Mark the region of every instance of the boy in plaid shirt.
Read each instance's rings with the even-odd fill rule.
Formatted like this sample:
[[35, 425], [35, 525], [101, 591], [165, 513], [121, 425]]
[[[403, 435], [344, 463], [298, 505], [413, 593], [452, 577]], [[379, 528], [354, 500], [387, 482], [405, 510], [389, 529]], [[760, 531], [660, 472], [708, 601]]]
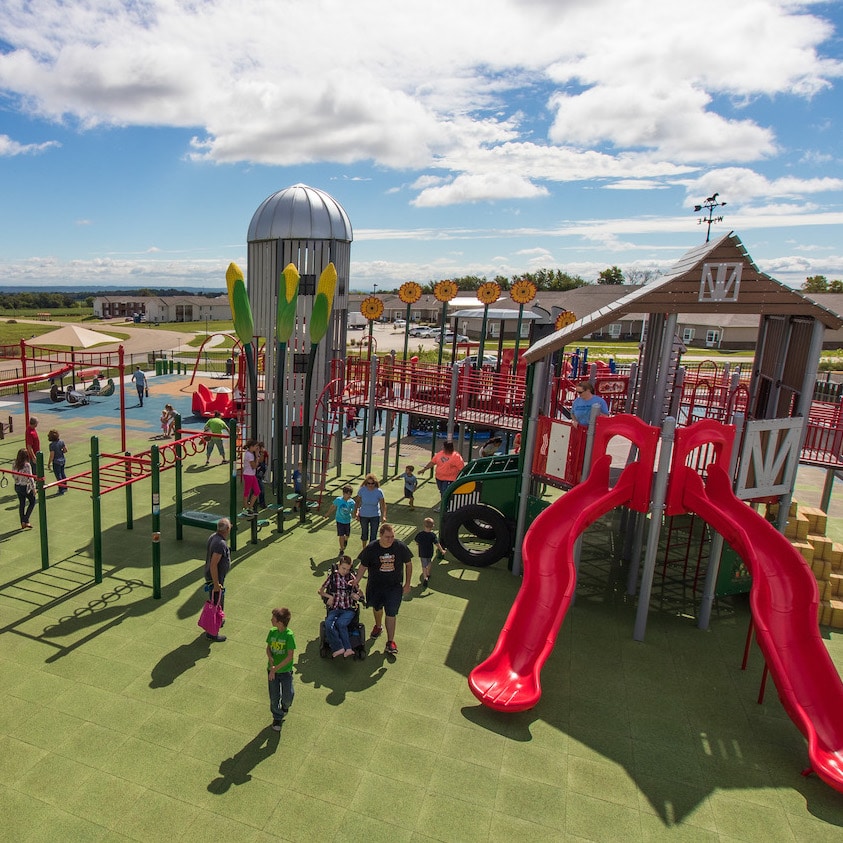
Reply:
[[355, 616], [357, 602], [363, 597], [357, 586], [352, 571], [352, 559], [346, 555], [339, 560], [336, 570], [330, 573], [318, 592], [326, 602], [329, 611], [325, 621], [325, 633], [334, 658], [341, 656], [351, 657], [355, 654], [351, 647], [348, 628]]

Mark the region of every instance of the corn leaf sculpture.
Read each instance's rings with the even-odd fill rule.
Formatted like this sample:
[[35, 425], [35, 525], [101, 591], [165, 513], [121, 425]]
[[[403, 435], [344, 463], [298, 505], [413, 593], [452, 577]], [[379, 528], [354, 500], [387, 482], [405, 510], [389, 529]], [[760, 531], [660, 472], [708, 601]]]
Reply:
[[[302, 442], [307, 454], [311, 453], [310, 444], [310, 418], [312, 410], [312, 389], [313, 373], [318, 345], [327, 333], [338, 276], [335, 266], [332, 261], [323, 269], [318, 282], [310, 322], [310, 334], [311, 346], [306, 376]], [[308, 458], [303, 458], [302, 463], [302, 500], [299, 507], [301, 524], [305, 522], [309, 470]]]
[[257, 438], [257, 370], [253, 346], [254, 334], [254, 322], [250, 303], [246, 289], [244, 276], [239, 266], [232, 262], [226, 272], [226, 283], [235, 331], [243, 346], [248, 369], [251, 412], [251, 437]]
[[296, 311], [298, 300], [300, 277], [298, 270], [294, 264], [290, 263], [285, 267], [279, 279], [279, 285], [276, 320], [276, 334], [278, 342], [286, 344], [292, 336], [295, 327]]
[[285, 425], [285, 390], [287, 345], [293, 334], [295, 327], [300, 279], [300, 275], [296, 266], [290, 262], [280, 274], [277, 300], [276, 319], [277, 360], [276, 371], [276, 404], [274, 437], [275, 457], [275, 469], [274, 486], [278, 508], [276, 512], [277, 531], [282, 534], [284, 523], [282, 502], [283, 482], [286, 472], [283, 432]]
[[311, 317], [310, 333], [311, 347], [316, 346], [323, 339], [328, 327], [338, 277], [335, 266], [331, 261], [325, 268], [321, 274], [319, 279]]
[[229, 299], [235, 331], [241, 342], [244, 346], [252, 342], [254, 338], [254, 321], [242, 271], [237, 264], [231, 263], [226, 272], [226, 281]]

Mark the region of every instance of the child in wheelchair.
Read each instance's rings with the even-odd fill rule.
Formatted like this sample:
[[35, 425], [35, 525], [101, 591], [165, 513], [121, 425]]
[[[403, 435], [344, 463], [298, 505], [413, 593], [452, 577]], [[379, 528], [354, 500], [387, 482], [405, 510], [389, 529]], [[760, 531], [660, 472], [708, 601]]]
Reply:
[[359, 620], [359, 603], [363, 597], [354, 580], [351, 558], [345, 554], [333, 568], [318, 591], [326, 605], [327, 615], [320, 627], [320, 651], [324, 658], [330, 652], [335, 659], [341, 656], [346, 658], [353, 657], [363, 658], [365, 654], [365, 631]]

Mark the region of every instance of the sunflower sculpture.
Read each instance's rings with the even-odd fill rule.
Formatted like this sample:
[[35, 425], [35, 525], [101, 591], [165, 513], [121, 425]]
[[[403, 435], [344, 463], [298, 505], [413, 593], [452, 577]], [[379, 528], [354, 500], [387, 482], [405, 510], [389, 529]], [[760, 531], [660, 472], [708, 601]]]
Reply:
[[458, 288], [455, 282], [448, 280], [443, 280], [436, 283], [434, 287], [434, 294], [437, 300], [443, 303], [447, 303], [456, 297], [458, 293]]
[[501, 292], [501, 288], [497, 282], [491, 281], [482, 284], [477, 291], [477, 299], [485, 305], [490, 305], [499, 299]]
[[419, 301], [422, 295], [422, 288], [417, 282], [405, 282], [399, 289], [399, 299], [405, 304], [411, 305]]
[[365, 318], [370, 321], [376, 321], [383, 315], [384, 307], [382, 300], [374, 296], [370, 296], [362, 301], [360, 311]]
[[510, 296], [513, 302], [520, 305], [525, 305], [534, 300], [537, 294], [537, 289], [534, 283], [526, 279], [521, 279], [513, 284], [510, 291]]
[[565, 327], [572, 324], [576, 321], [576, 317], [573, 312], [565, 310], [558, 315], [555, 322], [555, 326], [556, 330], [560, 330]]

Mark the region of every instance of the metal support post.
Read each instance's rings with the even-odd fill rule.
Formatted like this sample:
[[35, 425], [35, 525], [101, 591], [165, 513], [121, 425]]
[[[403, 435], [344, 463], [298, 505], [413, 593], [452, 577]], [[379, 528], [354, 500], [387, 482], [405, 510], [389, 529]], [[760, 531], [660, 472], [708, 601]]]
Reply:
[[530, 406], [530, 417], [526, 427], [526, 436], [522, 438], [521, 457], [521, 481], [516, 522], [512, 570], [513, 576], [520, 576], [522, 569], [522, 544], [526, 529], [526, 522], [532, 476], [532, 457], [535, 447], [538, 426], [537, 422], [544, 400], [544, 385], [546, 381], [547, 360], [543, 359], [528, 368], [532, 369], [532, 378], [528, 373], [527, 388], [527, 395], [532, 391]]
[[675, 419], [668, 417], [662, 425], [661, 445], [658, 468], [653, 486], [650, 514], [651, 520], [647, 538], [643, 573], [633, 636], [636, 641], [643, 641], [645, 634], [660, 534], [661, 530], [661, 521], [663, 516], [673, 443], [675, 436]]
[[159, 449], [157, 445], [153, 445], [150, 450], [151, 470], [151, 497], [152, 531], [151, 539], [152, 543], [152, 559], [153, 599], [161, 599], [161, 561], [160, 538], [160, 474], [159, 470], [160, 460]]

